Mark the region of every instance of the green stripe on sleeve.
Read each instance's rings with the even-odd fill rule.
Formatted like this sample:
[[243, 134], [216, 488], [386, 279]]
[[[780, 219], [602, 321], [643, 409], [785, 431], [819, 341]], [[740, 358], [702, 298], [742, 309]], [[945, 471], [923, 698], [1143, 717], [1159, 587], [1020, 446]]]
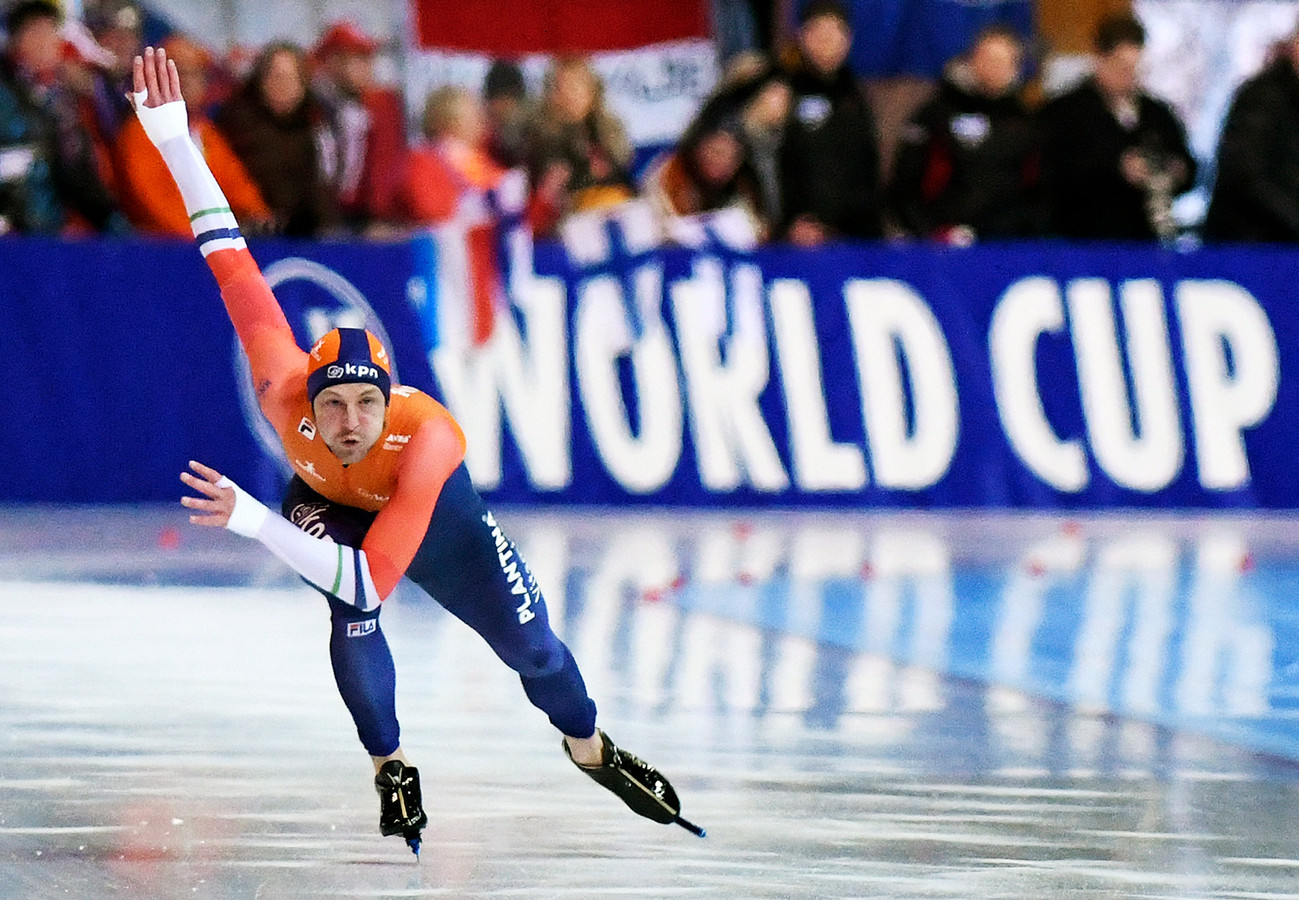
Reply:
[[338, 555], [336, 575], [335, 581], [331, 589], [330, 593], [337, 596], [341, 583], [343, 567], [343, 548], [341, 544], [336, 546]]
[[231, 214], [231, 209], [228, 206], [224, 207], [219, 207], [200, 210], [190, 215], [188, 219], [192, 222], [203, 216], [213, 214]]

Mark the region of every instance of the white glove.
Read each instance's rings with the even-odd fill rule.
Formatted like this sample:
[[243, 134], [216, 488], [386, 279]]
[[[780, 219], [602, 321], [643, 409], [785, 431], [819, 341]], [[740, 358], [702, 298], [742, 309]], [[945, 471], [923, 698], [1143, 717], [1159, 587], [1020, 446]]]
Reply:
[[160, 147], [164, 142], [173, 138], [188, 134], [189, 129], [186, 103], [182, 100], [175, 100], [156, 107], [146, 107], [145, 102], [148, 96], [147, 92], [133, 93], [135, 110], [147, 136], [156, 147]]
[[235, 505], [225, 528], [245, 537], [256, 538], [269, 513], [268, 508], [224, 475], [217, 483], [218, 487], [231, 487], [235, 494]]

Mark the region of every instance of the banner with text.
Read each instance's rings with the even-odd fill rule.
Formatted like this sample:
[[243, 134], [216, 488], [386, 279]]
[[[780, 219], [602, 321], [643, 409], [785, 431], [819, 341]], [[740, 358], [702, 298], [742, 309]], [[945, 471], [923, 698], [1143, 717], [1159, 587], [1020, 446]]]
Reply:
[[[676, 250], [616, 255], [579, 267], [556, 244], [536, 247], [534, 268], [485, 349], [443, 348], [426, 355], [409, 245], [321, 245], [263, 241], [253, 247], [302, 344], [335, 324], [365, 324], [392, 342], [399, 381], [435, 392], [462, 421], [474, 480], [494, 501], [798, 506], [1227, 507], [1299, 508], [1291, 456], [1299, 441], [1299, 395], [1289, 386], [1299, 365], [1299, 312], [1292, 299], [1299, 253], [1278, 249], [1203, 250], [1182, 254], [1151, 249], [1033, 244], [968, 248], [863, 246], [812, 251], [771, 247], [747, 254]], [[0, 472], [0, 501], [108, 502], [175, 499], [186, 459], [204, 459], [268, 499], [284, 484], [275, 442], [254, 410], [243, 364], [211, 277], [191, 245], [148, 242], [65, 243], [8, 238], [0, 244], [0, 371], [10, 395], [10, 450]]]

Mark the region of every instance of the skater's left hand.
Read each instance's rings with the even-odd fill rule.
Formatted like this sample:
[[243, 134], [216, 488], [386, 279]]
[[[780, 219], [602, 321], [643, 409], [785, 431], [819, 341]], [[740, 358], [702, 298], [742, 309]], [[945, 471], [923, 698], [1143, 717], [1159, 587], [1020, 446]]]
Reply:
[[[181, 498], [182, 505], [197, 511], [189, 517], [192, 523], [214, 527], [226, 527], [235, 508], [236, 494], [233, 486], [219, 485], [223, 477], [219, 472], [196, 461], [190, 461], [189, 466], [203, 478], [187, 472], [182, 472], [180, 478], [190, 488], [204, 495], [206, 499], [197, 497], [185, 496]], [[232, 484], [227, 480], [226, 485]]]

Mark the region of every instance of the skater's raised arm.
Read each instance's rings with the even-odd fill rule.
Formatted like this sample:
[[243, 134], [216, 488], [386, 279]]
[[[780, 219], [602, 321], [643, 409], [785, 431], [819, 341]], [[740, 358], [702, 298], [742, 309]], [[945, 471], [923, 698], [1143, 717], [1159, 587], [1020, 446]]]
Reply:
[[279, 426], [287, 399], [276, 391], [305, 366], [305, 352], [298, 346], [282, 310], [246, 246], [226, 198], [190, 134], [187, 112], [175, 63], [166, 58], [165, 50], [148, 48], [133, 60], [134, 108], [147, 135], [160, 152], [181, 193], [200, 250], [216, 278], [229, 315], [252, 366], [254, 381], [262, 408], [273, 424]]

